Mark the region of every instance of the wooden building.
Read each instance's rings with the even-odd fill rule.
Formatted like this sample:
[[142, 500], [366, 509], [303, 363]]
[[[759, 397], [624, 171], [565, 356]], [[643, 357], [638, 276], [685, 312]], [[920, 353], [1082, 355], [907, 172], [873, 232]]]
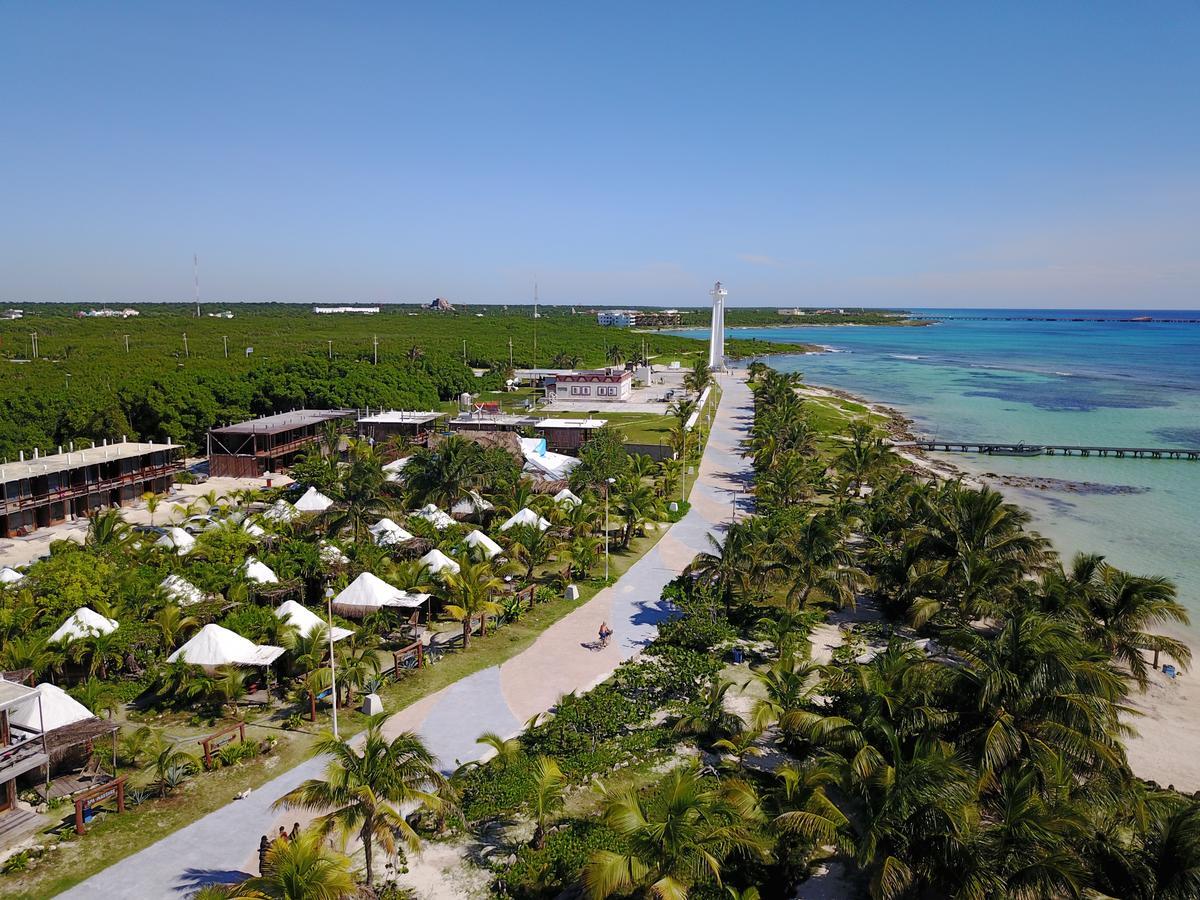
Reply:
[[326, 423], [335, 422], [340, 429], [346, 427], [356, 414], [355, 410], [346, 409], [326, 410], [303, 409], [269, 416], [236, 424], [210, 429], [208, 436], [209, 475], [214, 476], [256, 478], [269, 471], [279, 471], [291, 463], [298, 454], [319, 442], [325, 431]]
[[131, 503], [147, 492], [161, 493], [169, 489], [181, 467], [181, 445], [122, 441], [89, 448], [24, 459], [0, 465], [0, 534], [10, 537], [26, 534], [39, 528], [60, 523], [71, 517], [86, 516], [101, 508]]
[[433, 411], [399, 411], [393, 410], [360, 417], [357, 422], [358, 435], [377, 444], [398, 436], [421, 441], [431, 432], [438, 430], [440, 420], [446, 418], [447, 414]]
[[474, 412], [463, 414], [450, 420], [449, 426], [452, 431], [518, 432], [532, 427], [537, 420], [527, 415], [495, 412], [477, 408]]
[[591, 418], [584, 419], [548, 418], [537, 422], [534, 428], [545, 438], [548, 450], [574, 454], [590, 439], [595, 430], [605, 425], [608, 420]]

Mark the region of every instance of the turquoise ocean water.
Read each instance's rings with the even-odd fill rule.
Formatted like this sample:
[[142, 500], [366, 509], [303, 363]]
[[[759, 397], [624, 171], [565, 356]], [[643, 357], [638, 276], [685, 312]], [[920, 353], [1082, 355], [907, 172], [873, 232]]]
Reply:
[[[778, 369], [802, 371], [810, 383], [837, 387], [896, 408], [915, 421], [915, 431], [941, 438], [1200, 448], [1200, 312], [929, 310], [930, 315], [954, 317], [926, 327], [817, 327], [738, 329], [729, 335], [824, 345], [833, 353], [775, 356], [767, 360]], [[1005, 487], [1005, 492], [1031, 510], [1037, 527], [1065, 556], [1081, 549], [1105, 554], [1113, 563], [1140, 573], [1165, 575], [1175, 580], [1196, 624], [1200, 626], [1200, 461], [1059, 457], [1012, 458], [948, 454], [944, 457], [966, 471], [1041, 477], [1105, 485], [1111, 492], [1082, 493]], [[1119, 320], [1145, 315], [1187, 321], [1139, 323]]]

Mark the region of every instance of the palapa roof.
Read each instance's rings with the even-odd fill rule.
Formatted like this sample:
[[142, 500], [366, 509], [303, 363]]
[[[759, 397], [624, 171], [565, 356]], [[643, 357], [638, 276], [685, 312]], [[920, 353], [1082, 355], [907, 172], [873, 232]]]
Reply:
[[48, 639], [48, 643], [69, 642], [93, 634], [105, 634], [116, 630], [119, 623], [115, 620], [107, 618], [87, 607], [82, 607], [70, 616]]
[[210, 623], [167, 658], [169, 663], [181, 659], [191, 664], [209, 668], [225, 665], [252, 666], [267, 666], [284, 653], [284, 648], [267, 645], [257, 645], [241, 635], [215, 624]]
[[420, 607], [428, 598], [429, 594], [412, 594], [391, 585], [369, 572], [363, 572], [333, 599], [333, 606], [340, 611], [354, 612], [359, 614], [387, 607], [412, 608]]
[[186, 606], [201, 602], [206, 599], [206, 595], [199, 589], [181, 576], [173, 574], [167, 576], [160, 584], [160, 589], [170, 598], [174, 600], [181, 606]]
[[417, 512], [413, 513], [414, 516], [424, 519], [434, 525], [437, 529], [442, 530], [456, 523], [453, 518], [434, 504], [430, 503]]
[[310, 486], [306, 492], [292, 505], [296, 511], [304, 513], [318, 513], [326, 510], [333, 505], [333, 500], [322, 493], [315, 488]]
[[279, 580], [275, 573], [267, 566], [255, 557], [248, 558], [243, 566], [243, 573], [247, 579], [260, 584], [278, 584]]
[[[9, 711], [9, 719], [11, 723], [36, 732], [47, 732], [88, 719], [95, 718], [90, 710], [59, 687], [48, 683], [40, 683], [33, 690], [33, 696]], [[39, 697], [41, 702], [41, 718], [39, 722]]]
[[288, 522], [295, 518], [297, 511], [292, 505], [283, 499], [279, 499], [267, 510], [262, 514], [264, 518], [274, 521], [284, 522]]
[[9, 566], [0, 567], [0, 583], [7, 584], [14, 584], [25, 578], [24, 574]]
[[248, 519], [241, 524], [244, 531], [253, 537], [262, 537], [266, 532], [262, 527]]
[[574, 507], [578, 507], [583, 501], [568, 488], [564, 488], [552, 497], [556, 503], [563, 504], [568, 504]]
[[383, 518], [368, 529], [374, 538], [376, 543], [380, 545], [388, 545], [410, 540], [414, 537], [390, 518]]
[[463, 540], [468, 546], [482, 551], [486, 559], [490, 559], [502, 552], [501, 546], [483, 532], [478, 530], [474, 530]]
[[513, 527], [521, 525], [536, 526], [539, 530], [544, 531], [551, 527], [551, 523], [532, 510], [526, 507], [516, 513], [500, 526], [500, 530], [505, 531]]
[[[315, 629], [328, 628], [328, 624], [308, 608], [293, 600], [287, 600], [273, 611], [277, 618], [290, 623], [296, 627], [301, 636], [308, 637]], [[336, 642], [352, 635], [352, 630], [337, 626], [331, 628], [332, 639]]]
[[437, 548], [434, 548], [419, 559], [419, 563], [435, 575], [447, 570], [457, 575], [461, 569], [460, 565]]
[[460, 499], [452, 506], [451, 513], [455, 515], [470, 515], [488, 511], [494, 508], [493, 504], [484, 498], [476, 491], [469, 491], [467, 496]]
[[350, 560], [340, 548], [326, 541], [320, 541], [319, 557], [324, 564], [332, 566], [349, 564]]
[[155, 542], [157, 546], [173, 548], [178, 555], [185, 555], [193, 549], [197, 539], [182, 528], [176, 527], [169, 527], [163, 535]]
[[409, 462], [412, 457], [402, 457], [386, 464], [382, 467], [387, 481], [394, 483], [400, 482], [403, 478], [403, 470]]

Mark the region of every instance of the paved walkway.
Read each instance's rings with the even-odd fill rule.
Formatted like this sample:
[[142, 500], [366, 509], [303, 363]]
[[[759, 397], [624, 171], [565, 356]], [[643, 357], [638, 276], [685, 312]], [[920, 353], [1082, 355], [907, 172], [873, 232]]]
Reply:
[[[613, 585], [546, 630], [531, 647], [501, 665], [475, 673], [403, 709], [387, 721], [386, 731], [417, 730], [447, 770], [481, 755], [483, 748], [474, 742], [480, 733], [490, 730], [506, 735], [515, 734], [532, 715], [548, 710], [567, 692], [588, 689], [606, 678], [620, 662], [638, 653], [656, 634], [657, 625], [670, 613], [659, 601], [663, 587], [677, 575], [733, 515], [736, 489], [740, 491], [748, 469], [738, 450], [751, 418], [750, 391], [742, 379], [727, 375], [721, 379], [723, 396], [691, 496], [692, 509]], [[204, 883], [234, 881], [257, 869], [257, 839], [297, 820], [296, 812], [274, 813], [269, 808], [277, 798], [324, 769], [323, 758], [301, 764], [254, 791], [249, 797], [216, 811], [96, 875], [60, 896], [68, 898], [184, 898]], [[615, 635], [605, 651], [591, 651], [579, 645], [594, 640], [601, 621], [608, 621]]]

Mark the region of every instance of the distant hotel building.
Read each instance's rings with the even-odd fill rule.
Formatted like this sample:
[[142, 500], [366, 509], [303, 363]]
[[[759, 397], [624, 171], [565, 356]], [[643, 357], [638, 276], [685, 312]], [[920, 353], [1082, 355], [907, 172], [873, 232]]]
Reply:
[[120, 310], [106, 309], [80, 311], [75, 314], [77, 318], [89, 318], [93, 317], [108, 318], [123, 318], [136, 317], [140, 314], [138, 310], [130, 308], [125, 308]]
[[147, 492], [160, 493], [167, 490], [182, 467], [179, 457], [183, 448], [179, 445], [124, 441], [42, 456], [36, 455], [0, 465], [0, 534], [11, 537], [62, 522], [72, 516], [85, 516], [102, 507], [119, 506], [134, 501]]
[[559, 374], [547, 379], [546, 386], [547, 398], [554, 400], [594, 400], [608, 402], [623, 402], [631, 399], [633, 376], [631, 371], [600, 371]]
[[376, 314], [380, 312], [380, 306], [314, 306], [312, 311], [316, 314]]
[[681, 314], [676, 310], [649, 311], [629, 310], [605, 310], [597, 312], [597, 323], [602, 326], [611, 327], [669, 327], [678, 326], [681, 322]]

